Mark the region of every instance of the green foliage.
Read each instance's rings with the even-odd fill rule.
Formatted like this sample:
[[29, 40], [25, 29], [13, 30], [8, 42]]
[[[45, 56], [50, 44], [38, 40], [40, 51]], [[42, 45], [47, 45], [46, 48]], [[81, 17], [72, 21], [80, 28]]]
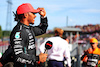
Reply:
[[3, 31], [2, 35], [4, 36], [2, 37], [9, 37], [11, 32], [12, 31]]
[[1, 25], [0, 27], [0, 39], [4, 37], [9, 37], [11, 32], [12, 31], [5, 31], [7, 30], [3, 31], [2, 30]]
[[44, 38], [47, 37], [51, 37], [55, 35], [53, 34], [42, 34], [44, 35], [36, 36], [36, 38], [40, 38], [40, 37]]
[[0, 39], [2, 36], [2, 29], [0, 25]]
[[98, 64], [98, 67], [100, 67], [100, 64]]

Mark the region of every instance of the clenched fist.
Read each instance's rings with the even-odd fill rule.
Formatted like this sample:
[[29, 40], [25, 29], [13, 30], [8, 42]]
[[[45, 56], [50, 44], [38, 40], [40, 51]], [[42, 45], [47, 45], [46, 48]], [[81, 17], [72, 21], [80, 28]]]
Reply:
[[36, 9], [40, 10], [39, 13], [40, 15], [44, 17], [45, 15], [46, 17], [46, 12], [44, 8], [40, 8], [40, 7]]
[[41, 62], [45, 62], [47, 58], [47, 54], [41, 53], [39, 55], [39, 61]]

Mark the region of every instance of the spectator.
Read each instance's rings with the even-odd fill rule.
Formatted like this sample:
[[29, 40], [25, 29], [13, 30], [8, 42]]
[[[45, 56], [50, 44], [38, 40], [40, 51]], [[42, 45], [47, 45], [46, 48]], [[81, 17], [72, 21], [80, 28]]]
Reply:
[[83, 67], [94, 67], [98, 65], [96, 64], [100, 64], [99, 55], [100, 57], [100, 49], [97, 47], [98, 43], [97, 39], [96, 38], [92, 38], [91, 37], [90, 42], [91, 47], [87, 50], [85, 50], [83, 55], [82, 55], [81, 59], [83, 62], [85, 66]]

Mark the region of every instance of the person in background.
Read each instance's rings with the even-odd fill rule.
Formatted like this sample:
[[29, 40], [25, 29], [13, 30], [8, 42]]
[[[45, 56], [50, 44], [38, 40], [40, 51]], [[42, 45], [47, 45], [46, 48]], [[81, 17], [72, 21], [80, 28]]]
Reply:
[[[46, 33], [46, 30], [48, 26], [46, 14], [46, 12], [44, 8], [40, 8], [34, 9], [30, 3], [25, 3], [21, 4], [20, 6], [18, 6], [15, 16], [16, 16], [15, 19], [18, 23], [17, 24], [13, 29], [10, 36], [10, 43], [12, 47], [14, 53], [13, 54], [14, 63], [14, 67], [36, 67], [36, 61], [45, 62], [47, 57], [47, 54], [42, 54], [44, 53], [39, 54], [39, 56], [36, 56], [36, 52], [35, 41], [35, 36], [36, 36]], [[34, 24], [34, 22], [36, 17], [36, 13], [38, 13], [40, 16], [40, 21], [41, 21], [39, 25], [37, 26], [32, 26], [29, 24]]]
[[64, 31], [63, 30], [59, 28], [55, 28], [54, 32], [55, 34], [55, 36], [53, 37], [48, 38], [45, 42], [41, 44], [40, 48], [40, 52], [43, 53], [45, 52], [45, 45], [53, 46], [51, 47], [52, 48], [47, 51], [48, 53], [48, 59], [49, 59], [48, 63], [48, 67], [64, 67], [64, 61], [63, 63], [64, 59], [63, 61], [64, 57], [64, 55], [66, 59], [69, 67], [71, 67], [71, 63], [70, 52], [68, 46], [68, 42], [64, 39], [62, 37]]
[[91, 37], [90, 42], [91, 47], [89, 49], [85, 50], [83, 56], [82, 54], [81, 60], [83, 61], [84, 65], [84, 67], [96, 67], [99, 63], [100, 65], [100, 59], [99, 61], [100, 55], [100, 48], [98, 48], [97, 44], [98, 46], [98, 40], [96, 38], [92, 38]]

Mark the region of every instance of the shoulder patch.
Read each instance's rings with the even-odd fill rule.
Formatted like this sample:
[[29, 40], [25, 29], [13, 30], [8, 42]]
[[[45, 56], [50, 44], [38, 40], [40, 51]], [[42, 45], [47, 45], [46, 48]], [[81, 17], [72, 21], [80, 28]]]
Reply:
[[16, 39], [20, 38], [20, 32], [16, 32], [15, 37]]

